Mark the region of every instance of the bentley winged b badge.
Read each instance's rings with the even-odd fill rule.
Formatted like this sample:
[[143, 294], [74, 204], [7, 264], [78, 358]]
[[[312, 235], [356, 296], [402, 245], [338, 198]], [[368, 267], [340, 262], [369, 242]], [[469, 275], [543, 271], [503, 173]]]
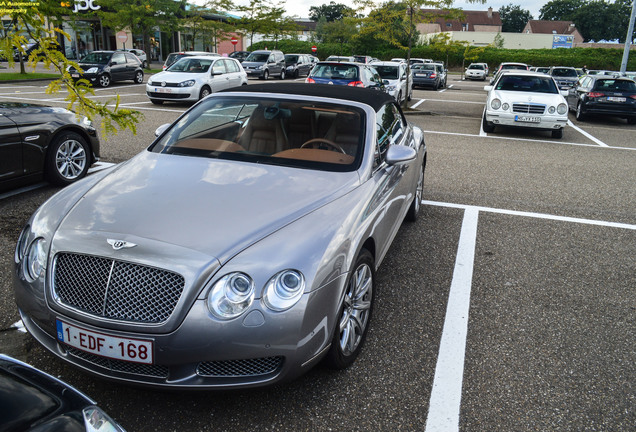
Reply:
[[112, 246], [114, 250], [119, 250], [125, 248], [131, 248], [137, 246], [136, 244], [129, 242], [128, 242], [121, 240], [111, 239], [107, 239], [107, 242]]

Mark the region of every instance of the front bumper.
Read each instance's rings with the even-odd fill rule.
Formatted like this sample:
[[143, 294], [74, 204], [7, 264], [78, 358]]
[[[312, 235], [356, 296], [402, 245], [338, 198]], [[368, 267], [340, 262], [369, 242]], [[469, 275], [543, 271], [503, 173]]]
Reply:
[[486, 76], [485, 77], [485, 73], [476, 73], [468, 72], [465, 74], [465, 78], [468, 79], [474, 79], [485, 80]]
[[[236, 319], [222, 322], [211, 317], [204, 299], [197, 299], [176, 330], [166, 333], [155, 333], [139, 331], [123, 331], [90, 324], [50, 308], [46, 300], [15, 272], [14, 281], [16, 302], [24, 325], [34, 338], [55, 355], [72, 364], [98, 376], [116, 381], [143, 386], [182, 389], [219, 389], [244, 388], [268, 385], [292, 379], [304, 373], [317, 363], [328, 350], [336, 323], [335, 317], [339, 299], [346, 275], [342, 275], [320, 289], [305, 295], [294, 307], [284, 313], [275, 313], [261, 306], [259, 301], [255, 301], [249, 312]], [[154, 364], [135, 363], [103, 357], [59, 342], [56, 336], [58, 319], [87, 331], [114, 337], [152, 341]]]
[[264, 69], [245, 69], [246, 74], [247, 72], [248, 77], [259, 77], [257, 78], [263, 77], [264, 71]]
[[[510, 126], [548, 130], [560, 129], [566, 126], [568, 120], [567, 113], [563, 115], [553, 114], [555, 115], [545, 114], [530, 114], [509, 112], [505, 112], [501, 110], [496, 111], [492, 110], [486, 110], [486, 121], [490, 122], [496, 125]], [[534, 120], [539, 119], [539, 121], [524, 121], [532, 119]]]
[[200, 86], [184, 87], [172, 87], [152, 86], [146, 85], [146, 94], [150, 99], [166, 101], [182, 101], [187, 102], [198, 101], [200, 92]]

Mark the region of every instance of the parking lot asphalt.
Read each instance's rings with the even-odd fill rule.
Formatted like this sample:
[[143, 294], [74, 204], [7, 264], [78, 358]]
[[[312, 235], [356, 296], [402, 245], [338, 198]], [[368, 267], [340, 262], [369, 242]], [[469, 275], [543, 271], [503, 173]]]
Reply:
[[[59, 189], [47, 185], [12, 195], [0, 195], [0, 350], [59, 376], [91, 396], [129, 431], [270, 431], [401, 430], [405, 431], [564, 430], [614, 431], [633, 430], [636, 420], [636, 351], [634, 341], [636, 328], [636, 145], [633, 138], [636, 127], [620, 119], [606, 118], [577, 122], [572, 114], [562, 139], [552, 139], [549, 132], [502, 129], [486, 135], [480, 127], [486, 94], [482, 82], [466, 82], [453, 75], [446, 90], [415, 90], [406, 118], [424, 130], [428, 151], [423, 213], [417, 223], [404, 223], [377, 275], [377, 301], [367, 343], [359, 359], [350, 369], [335, 373], [320, 366], [292, 383], [271, 388], [229, 392], [166, 392], [127, 387], [92, 377], [57, 360], [26, 334], [15, 329], [18, 318], [11, 285], [14, 245], [23, 224], [41, 203]], [[173, 104], [152, 106], [139, 85], [119, 84], [95, 92], [100, 101], [120, 94], [123, 106], [139, 109], [145, 116], [136, 136], [126, 131], [102, 139], [102, 163], [122, 163], [151, 143], [156, 127], [175, 120], [188, 106]], [[0, 100], [25, 100], [64, 106], [63, 95], [44, 95], [43, 84], [0, 85]]]

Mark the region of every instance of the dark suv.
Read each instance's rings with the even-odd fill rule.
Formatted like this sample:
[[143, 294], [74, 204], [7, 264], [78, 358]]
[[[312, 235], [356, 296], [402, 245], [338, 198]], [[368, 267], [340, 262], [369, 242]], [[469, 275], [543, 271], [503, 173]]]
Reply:
[[570, 67], [554, 66], [550, 68], [548, 73], [554, 78], [557, 83], [559, 88], [563, 90], [568, 90], [576, 85], [579, 77], [575, 67]]
[[249, 78], [250, 77], [257, 77], [261, 79], [267, 80], [269, 76], [277, 76], [281, 79], [285, 78], [286, 71], [285, 58], [283, 52], [276, 50], [258, 50], [250, 53], [250, 55], [241, 63]]
[[80, 66], [84, 72], [83, 74], [71, 67], [69, 70], [73, 79], [85, 79], [94, 85], [96, 84], [102, 87], [107, 87], [113, 82], [125, 80], [132, 80], [138, 84], [142, 84], [144, 75], [141, 63], [138, 57], [129, 52], [117, 51], [93, 51], [79, 61]]

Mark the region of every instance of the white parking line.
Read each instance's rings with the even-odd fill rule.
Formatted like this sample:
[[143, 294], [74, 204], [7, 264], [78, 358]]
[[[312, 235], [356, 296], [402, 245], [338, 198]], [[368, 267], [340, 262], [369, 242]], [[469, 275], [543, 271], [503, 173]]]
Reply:
[[411, 108], [413, 109], [416, 108], [424, 102], [426, 101], [426, 99], [422, 99], [420, 100], [415, 104], [410, 107]]
[[470, 298], [476, 243], [478, 216], [479, 210], [472, 208], [465, 211], [457, 252], [457, 256], [448, 300], [445, 319], [432, 389], [426, 426], [426, 432], [459, 431], [459, 417], [461, 402], [463, 375], [470, 303]]
[[636, 147], [624, 147], [608, 146], [602, 147], [598, 145], [592, 144], [569, 142], [557, 140], [542, 140], [526, 138], [520, 138], [492, 135], [470, 134], [449, 132], [428, 130], [423, 130], [423, 132], [431, 134], [451, 135], [455, 136], [476, 137], [516, 141], [526, 141], [547, 143], [577, 146], [623, 150], [636, 150]]
[[464, 215], [458, 245], [456, 261], [451, 284], [431, 395], [425, 432], [459, 432], [459, 423], [469, 312], [479, 212], [485, 212], [558, 221], [632, 230], [636, 230], [636, 225], [545, 214], [431, 201], [422, 200], [422, 204], [441, 207], [463, 209]]
[[595, 142], [600, 146], [605, 147], [609, 147], [608, 145], [593, 136], [580, 128], [576, 126], [569, 120], [568, 120], [567, 124], [588, 138]]

